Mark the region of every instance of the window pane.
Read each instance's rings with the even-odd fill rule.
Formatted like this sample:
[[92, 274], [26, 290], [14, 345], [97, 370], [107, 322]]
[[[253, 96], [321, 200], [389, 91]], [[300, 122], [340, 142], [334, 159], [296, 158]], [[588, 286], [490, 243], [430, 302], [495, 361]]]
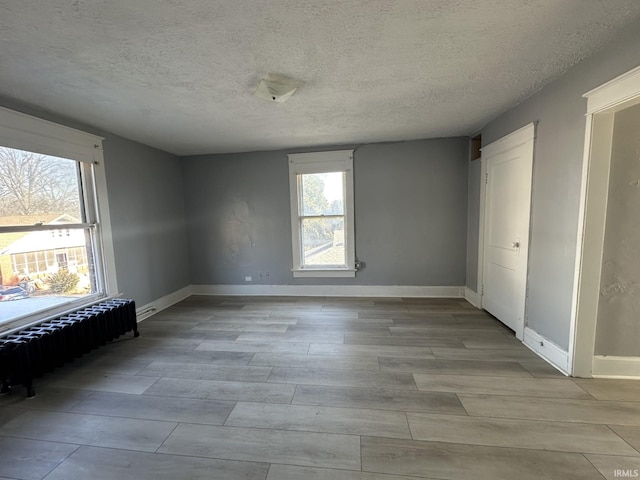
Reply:
[[82, 223], [78, 162], [74, 160], [61, 158], [0, 146], [0, 226], [18, 225]]
[[302, 178], [302, 208], [303, 216], [314, 215], [344, 215], [343, 199], [344, 193], [344, 172], [329, 172], [331, 173], [311, 174], [306, 174], [300, 175]]
[[9, 321], [51, 307], [73, 301], [96, 292], [95, 268], [88, 259], [92, 259], [91, 250], [91, 229], [78, 229], [76, 230], [57, 230], [30, 232], [6, 233], [0, 234], [0, 320]]
[[302, 219], [302, 235], [304, 258], [303, 266], [318, 266], [322, 265], [333, 266], [344, 266], [346, 262], [345, 257], [344, 226], [344, 218], [312, 218], [312, 219]]

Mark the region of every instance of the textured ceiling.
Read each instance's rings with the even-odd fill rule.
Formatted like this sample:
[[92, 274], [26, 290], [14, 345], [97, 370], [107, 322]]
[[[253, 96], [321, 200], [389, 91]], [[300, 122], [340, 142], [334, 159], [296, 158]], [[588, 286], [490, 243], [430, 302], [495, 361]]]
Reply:
[[[468, 135], [610, 41], [621, 28], [640, 20], [640, 0], [87, 0], [0, 0], [0, 94], [177, 154], [212, 153]], [[261, 77], [290, 77], [298, 81], [299, 89], [285, 104], [271, 103], [251, 95]]]

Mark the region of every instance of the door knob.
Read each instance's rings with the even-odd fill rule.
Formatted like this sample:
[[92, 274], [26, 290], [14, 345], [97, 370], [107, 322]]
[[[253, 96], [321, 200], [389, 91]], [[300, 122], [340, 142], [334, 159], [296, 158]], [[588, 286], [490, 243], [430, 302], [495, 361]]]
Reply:
[[520, 243], [519, 241], [515, 241], [513, 242], [512, 243], [512, 248], [516, 249], [520, 248]]

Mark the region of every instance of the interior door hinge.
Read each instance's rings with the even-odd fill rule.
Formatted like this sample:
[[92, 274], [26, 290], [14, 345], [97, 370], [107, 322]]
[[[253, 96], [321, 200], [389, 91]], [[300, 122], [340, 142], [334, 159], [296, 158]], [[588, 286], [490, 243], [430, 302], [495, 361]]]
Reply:
[[485, 184], [488, 184], [488, 171], [485, 175]]

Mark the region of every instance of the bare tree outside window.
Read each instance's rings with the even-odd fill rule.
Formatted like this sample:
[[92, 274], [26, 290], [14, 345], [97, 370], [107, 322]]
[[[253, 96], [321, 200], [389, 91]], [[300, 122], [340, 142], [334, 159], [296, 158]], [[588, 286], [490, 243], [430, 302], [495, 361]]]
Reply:
[[82, 183], [80, 177], [81, 164], [76, 160], [58, 157], [0, 146], [0, 322], [49, 306], [70, 301], [96, 292], [95, 268], [92, 246], [92, 226], [82, 226], [84, 219], [82, 212]]
[[69, 160], [0, 146], [0, 216], [4, 217], [15, 216], [24, 216], [38, 214], [66, 214], [80, 220], [80, 207], [77, 168], [77, 162]]

